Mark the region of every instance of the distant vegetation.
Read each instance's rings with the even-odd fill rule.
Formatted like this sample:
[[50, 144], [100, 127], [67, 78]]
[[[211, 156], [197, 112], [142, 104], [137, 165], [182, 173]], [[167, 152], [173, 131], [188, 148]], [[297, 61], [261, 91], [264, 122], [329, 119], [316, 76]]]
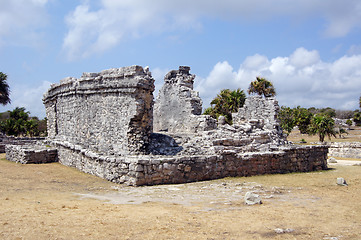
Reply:
[[27, 136], [31, 137], [38, 136], [47, 136], [47, 125], [46, 127], [47, 122], [46, 118], [40, 120], [36, 117], [31, 117], [30, 112], [26, 111], [24, 107], [16, 107], [14, 110], [0, 113], [0, 131], [4, 134], [11, 136], [20, 136], [22, 137]]
[[239, 108], [243, 106], [246, 98], [246, 96], [243, 90], [239, 89], [235, 90], [224, 89], [212, 100], [211, 105], [211, 107], [207, 108], [204, 112], [205, 115], [209, 115], [216, 119], [220, 116], [224, 116], [228, 124], [232, 124], [232, 113], [237, 112]]
[[[307, 108], [299, 107], [293, 108], [282, 106], [278, 116], [281, 122], [281, 126], [286, 134], [289, 135], [296, 125], [302, 134], [318, 135], [321, 142], [323, 142], [326, 137], [336, 136], [337, 135], [341, 137], [345, 134], [347, 134], [346, 130], [338, 126], [336, 129], [334, 118], [344, 119], [347, 125], [351, 126], [355, 121], [355, 124], [361, 126], [361, 112], [358, 110], [353, 111], [349, 110], [336, 110], [328, 107], [326, 108], [314, 108], [316, 107]], [[211, 101], [211, 106], [205, 110], [203, 114], [211, 116], [216, 119], [220, 116], [225, 116], [227, 124], [232, 124], [232, 113], [237, 112], [239, 108], [243, 106], [246, 98], [244, 91], [240, 89], [234, 90], [224, 89]], [[255, 94], [266, 97], [272, 97], [276, 95], [275, 89], [272, 83], [264, 78], [260, 77], [256, 77], [256, 80], [251, 82], [247, 92], [250, 94]], [[360, 110], [361, 108], [361, 96], [359, 99]]]
[[10, 94], [10, 90], [9, 86], [7, 82], [7, 75], [5, 73], [1, 72], [0, 73], [0, 104], [5, 105], [10, 103], [11, 101], [9, 96]]
[[[218, 119], [219, 116], [224, 116], [227, 124], [232, 124], [232, 113], [238, 112], [236, 111], [243, 106], [246, 99], [246, 96], [243, 90], [239, 89], [236, 90], [224, 89], [211, 101], [211, 107], [205, 109], [203, 114], [212, 116], [213, 118]], [[248, 94], [256, 94], [261, 96], [268, 97], [275, 96], [276, 94], [275, 90], [272, 83], [264, 78], [257, 77], [255, 81], [251, 82], [248, 90]]]
[[320, 109], [312, 107], [307, 109], [299, 106], [295, 108], [293, 108], [282, 106], [279, 115], [281, 126], [287, 135], [291, 132], [293, 128], [297, 126], [302, 134], [315, 134], [319, 135], [320, 140], [322, 143], [327, 135], [329, 137], [338, 135], [341, 137], [345, 134], [347, 134], [346, 130], [341, 127], [336, 127], [333, 118], [344, 119], [347, 125], [349, 126], [353, 125], [353, 120], [357, 126], [361, 124], [361, 114], [358, 109], [354, 111], [344, 110], [337, 110], [330, 108], [322, 108]]
[[271, 81], [264, 79], [266, 78], [256, 77], [256, 80], [251, 82], [249, 87], [248, 90], [248, 94], [257, 94], [261, 96], [268, 97], [272, 97], [276, 95], [276, 92], [274, 87]]

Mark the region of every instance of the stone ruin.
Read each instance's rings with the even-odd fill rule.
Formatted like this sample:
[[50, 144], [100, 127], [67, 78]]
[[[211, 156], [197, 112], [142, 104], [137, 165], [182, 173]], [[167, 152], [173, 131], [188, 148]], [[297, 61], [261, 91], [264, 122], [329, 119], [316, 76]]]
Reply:
[[182, 132], [190, 132], [194, 133], [200, 131], [215, 129], [217, 124], [215, 119], [205, 115], [201, 115], [202, 111], [202, 101], [197, 92], [193, 90], [193, 85], [195, 77], [196, 76], [189, 73], [191, 67], [181, 66], [180, 65], [179, 70], [171, 70], [164, 78], [164, 84], [158, 95], [154, 105], [154, 122], [153, 126], [155, 132], [169, 132], [173, 133]]
[[48, 120], [48, 137], [45, 143], [57, 149], [57, 160], [63, 164], [117, 183], [125, 183], [132, 186], [190, 182], [214, 179], [232, 176], [247, 176], [261, 174], [299, 172], [327, 169], [327, 146], [296, 146], [288, 143], [285, 139], [277, 119], [278, 103], [274, 98], [249, 97], [241, 109], [233, 115], [234, 125], [229, 125], [202, 114], [202, 102], [197, 92], [192, 89], [195, 76], [189, 73], [190, 68], [182, 66], [177, 70], [170, 71], [164, 78], [165, 82], [154, 104], [153, 99], [154, 81], [148, 68], [136, 66], [105, 70], [99, 73], [85, 73], [79, 78], [66, 78], [58, 84], [53, 84], [43, 98]]

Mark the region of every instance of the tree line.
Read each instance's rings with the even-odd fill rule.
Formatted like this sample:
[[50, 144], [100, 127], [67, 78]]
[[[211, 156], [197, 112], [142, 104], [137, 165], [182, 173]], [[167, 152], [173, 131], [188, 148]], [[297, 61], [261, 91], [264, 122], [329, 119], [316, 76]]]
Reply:
[[[24, 108], [22, 107], [16, 107], [14, 110], [0, 113], [0, 129], [1, 133], [8, 135], [17, 136], [31, 136], [29, 137], [38, 136], [47, 136], [46, 128], [47, 130], [46, 123], [47, 123], [46, 119], [40, 120], [36, 117], [31, 117], [29, 112]], [[8, 75], [0, 71], [0, 104], [5, 105], [11, 103], [10, 94], [10, 88], [7, 82]]]
[[[224, 116], [227, 124], [232, 124], [232, 113], [237, 112], [239, 108], [241, 108], [244, 104], [246, 99], [246, 95], [244, 91], [240, 89], [233, 90], [227, 89], [223, 89], [211, 102], [211, 106], [204, 111], [203, 115], [209, 115], [216, 119], [220, 116]], [[275, 89], [272, 83], [264, 78], [256, 77], [256, 80], [251, 82], [247, 92], [249, 94], [253, 94], [266, 97], [272, 97], [276, 95]]]
[[[330, 108], [322, 108], [320, 109], [312, 107], [307, 109], [299, 106], [295, 108], [293, 108], [282, 106], [279, 113], [279, 117], [280, 123], [286, 135], [289, 135], [292, 130], [297, 126], [302, 134], [318, 135], [321, 142], [324, 142], [325, 138], [343, 134], [347, 132], [344, 129], [340, 128], [336, 131], [334, 118], [347, 119], [346, 123], [351, 126], [355, 121], [356, 125], [361, 125], [361, 112], [358, 110], [353, 111], [343, 110], [337, 110]], [[227, 89], [223, 89], [211, 102], [211, 107], [205, 109], [203, 114], [211, 116], [216, 119], [220, 116], [224, 116], [227, 124], [232, 124], [232, 113], [237, 112], [239, 108], [243, 106], [246, 99], [246, 95], [244, 91], [240, 89], [233, 90]], [[254, 94], [262, 96], [266, 98], [275, 96], [276, 92], [272, 82], [264, 78], [256, 77], [256, 80], [251, 82], [247, 91], [250, 95]], [[359, 100], [361, 110], [361, 96]]]
[[23, 137], [28, 136], [28, 137], [43, 136], [47, 136], [47, 119], [45, 118], [41, 120], [37, 117], [31, 117], [29, 112], [23, 107], [16, 107], [14, 110], [0, 113], [0, 131], [4, 134], [11, 136], [19, 136]]

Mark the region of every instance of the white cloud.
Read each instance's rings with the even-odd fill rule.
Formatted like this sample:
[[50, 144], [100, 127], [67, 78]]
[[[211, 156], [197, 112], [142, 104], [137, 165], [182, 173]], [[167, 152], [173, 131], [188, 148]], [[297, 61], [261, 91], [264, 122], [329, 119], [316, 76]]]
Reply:
[[305, 48], [298, 48], [290, 57], [290, 63], [294, 66], [301, 68], [303, 67], [312, 65], [317, 63], [320, 59], [319, 53], [315, 50], [311, 51], [306, 50]]
[[40, 27], [44, 26], [47, 17], [45, 9], [45, 6], [49, 0], [0, 0], [0, 42], [0, 46], [9, 43], [15, 42], [29, 45], [30, 44], [37, 44], [40, 34], [36, 32]]
[[8, 105], [1, 107], [1, 112], [9, 110], [12, 110], [17, 107], [24, 107], [30, 112], [31, 116], [37, 116], [41, 118], [45, 117], [45, 108], [42, 102], [42, 97], [45, 92], [50, 88], [51, 83], [47, 81], [43, 81], [40, 85], [36, 86], [23, 85], [14, 85], [12, 88], [10, 97], [12, 102]]
[[[125, 39], [139, 38], [149, 34], [166, 32], [171, 35], [175, 31], [201, 28], [203, 18], [216, 18], [224, 20], [256, 22], [268, 21], [274, 18], [287, 17], [296, 21], [304, 20], [308, 18], [323, 18], [327, 25], [325, 35], [332, 37], [341, 37], [346, 35], [354, 29], [361, 27], [361, 2], [357, 0], [342, 1], [338, 0], [295, 0], [291, 3], [283, 0], [270, 1], [266, 0], [245, 1], [233, 0], [214, 1], [200, 0], [184, 0], [180, 1], [158, 0], [100, 0], [100, 8], [93, 11], [87, 0], [79, 6], [65, 18], [69, 29], [63, 43], [63, 48], [69, 59], [84, 57], [111, 49]], [[316, 56], [311, 53], [311, 58]]]
[[221, 89], [228, 88], [233, 89], [240, 88], [246, 91], [251, 81], [255, 80], [256, 76], [261, 76], [273, 82], [275, 86], [277, 94], [277, 98], [281, 105], [294, 106], [300, 105], [306, 107], [331, 107], [341, 109], [356, 109], [358, 106], [358, 100], [361, 94], [361, 55], [344, 56], [333, 62], [323, 62], [319, 57], [318, 52], [314, 50], [310, 51], [303, 48], [298, 48], [289, 57], [278, 57], [271, 59], [258, 55], [247, 57], [238, 70], [233, 70], [232, 66], [225, 62], [220, 62], [215, 65], [213, 69], [206, 78], [198, 77], [194, 87], [200, 94], [204, 101], [204, 107], [208, 107], [210, 102], [217, 94]]

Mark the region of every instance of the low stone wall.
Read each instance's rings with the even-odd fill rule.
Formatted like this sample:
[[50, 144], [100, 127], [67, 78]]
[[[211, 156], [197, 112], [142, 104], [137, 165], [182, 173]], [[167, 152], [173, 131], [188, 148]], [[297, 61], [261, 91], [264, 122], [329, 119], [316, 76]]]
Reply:
[[223, 178], [223, 177], [248, 176], [264, 174], [298, 172], [304, 172], [327, 169], [327, 153], [328, 151], [326, 146], [310, 146], [285, 148], [278, 152], [248, 153], [239, 154], [232, 152], [226, 152], [222, 155], [165, 156], [144, 155], [121, 157], [107, 156], [85, 149], [81, 149], [81, 147], [63, 142], [57, 142], [56, 146], [58, 150], [59, 160], [63, 165], [74, 167], [84, 172], [92, 174], [117, 183], [123, 183], [134, 186], [146, 185], [165, 184], [182, 183]]
[[19, 163], [26, 164], [31, 164], [31, 163], [35, 164], [44, 163], [56, 162], [58, 161], [57, 154], [57, 149], [49, 147], [37, 145], [6, 145], [5, 148], [6, 154], [6, 158], [7, 160]]
[[46, 139], [43, 137], [36, 137], [32, 138], [28, 137], [18, 137], [6, 136], [0, 138], [0, 153], [5, 153], [5, 146], [8, 145], [22, 145], [31, 144], [37, 141]]
[[333, 157], [353, 158], [356, 158], [361, 159], [361, 143], [359, 142], [334, 142], [329, 144], [329, 155]]

